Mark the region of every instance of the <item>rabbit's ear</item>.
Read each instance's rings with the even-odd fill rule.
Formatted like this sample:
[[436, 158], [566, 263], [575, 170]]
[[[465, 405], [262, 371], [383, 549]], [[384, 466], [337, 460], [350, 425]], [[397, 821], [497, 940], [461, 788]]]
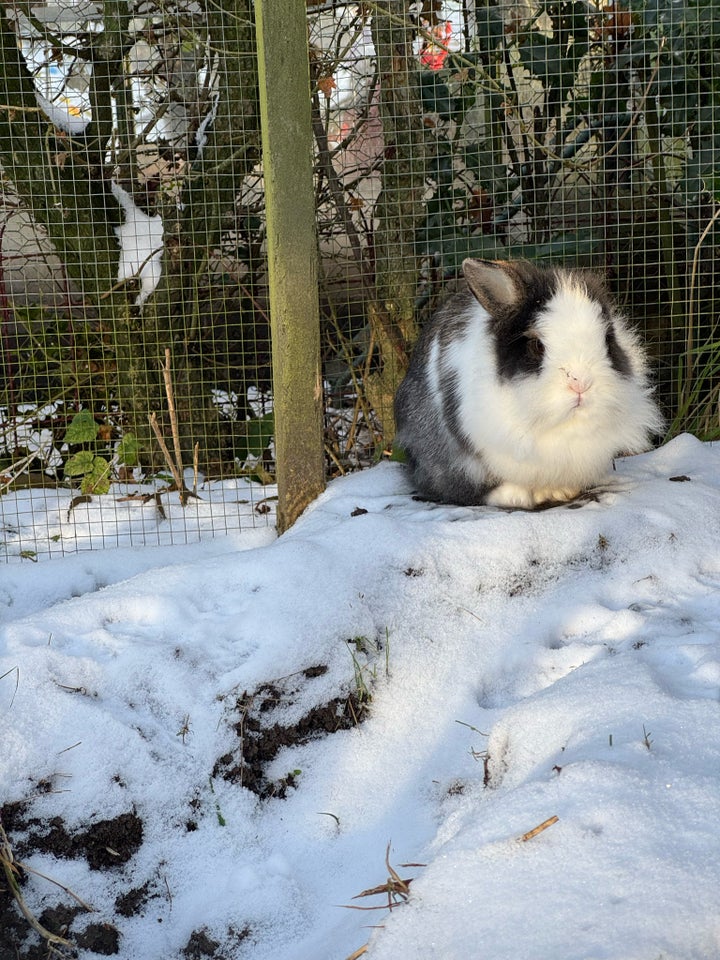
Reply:
[[516, 265], [506, 261], [488, 261], [468, 258], [463, 261], [462, 268], [465, 279], [471, 291], [481, 305], [493, 316], [500, 310], [512, 309], [524, 297], [525, 287]]

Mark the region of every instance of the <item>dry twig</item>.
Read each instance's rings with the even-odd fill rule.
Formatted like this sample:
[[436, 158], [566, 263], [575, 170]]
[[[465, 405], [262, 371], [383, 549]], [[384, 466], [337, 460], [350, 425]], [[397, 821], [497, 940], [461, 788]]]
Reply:
[[352, 953], [346, 960], [357, 960], [367, 952], [368, 948], [368, 944], [365, 944]]
[[525, 842], [533, 838], [551, 826], [559, 821], [559, 816], [554, 815], [541, 823], [533, 829], [524, 834], [517, 839], [521, 842]]
[[[166, 464], [171, 473], [180, 497], [181, 506], [185, 506], [190, 495], [198, 499], [197, 493], [187, 489], [184, 480], [184, 472], [178, 418], [176, 409], [172, 379], [171, 357], [170, 348], [165, 349], [165, 362], [162, 369], [174, 450], [174, 458], [171, 454], [160, 427], [156, 413], [151, 413], [149, 417], [150, 424], [162, 452]], [[194, 456], [195, 488], [197, 485], [198, 444], [195, 444]]]

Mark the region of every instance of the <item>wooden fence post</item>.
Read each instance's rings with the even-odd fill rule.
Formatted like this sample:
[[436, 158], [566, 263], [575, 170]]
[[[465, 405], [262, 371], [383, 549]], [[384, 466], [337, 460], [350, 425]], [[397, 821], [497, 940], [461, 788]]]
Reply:
[[266, 214], [275, 424], [275, 444], [278, 490], [278, 529], [282, 534], [324, 487], [323, 414], [318, 293], [318, 261], [312, 151], [311, 105], [306, 6], [296, 0], [255, 0]]

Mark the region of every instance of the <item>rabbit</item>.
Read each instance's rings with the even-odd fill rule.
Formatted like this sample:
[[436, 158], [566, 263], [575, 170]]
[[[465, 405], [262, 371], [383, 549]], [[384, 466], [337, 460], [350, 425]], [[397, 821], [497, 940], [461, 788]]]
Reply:
[[614, 308], [601, 281], [593, 274], [560, 268], [540, 267], [526, 261], [492, 261], [465, 259], [462, 270], [468, 289], [449, 298], [421, 332], [395, 400], [396, 442], [404, 452], [419, 493], [430, 500], [463, 505], [487, 504], [499, 507], [529, 509], [573, 499], [605, 478], [616, 455], [647, 450], [652, 436], [663, 429], [663, 419], [652, 395], [647, 359], [638, 337]]

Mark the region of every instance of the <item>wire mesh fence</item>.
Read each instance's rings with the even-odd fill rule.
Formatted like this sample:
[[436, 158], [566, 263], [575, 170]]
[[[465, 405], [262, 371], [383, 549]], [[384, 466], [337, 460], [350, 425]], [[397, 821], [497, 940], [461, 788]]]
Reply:
[[[2, 199], [0, 225], [0, 511], [13, 498], [12, 515], [0, 512], [0, 541], [7, 558], [79, 549], [99, 543], [171, 542], [274, 521], [276, 455], [265, 183], [274, 156], [262, 156], [254, 3], [249, 0], [113, 3], [1, 3], [0, 152]], [[323, 454], [328, 477], [371, 464], [390, 450], [394, 433], [392, 399], [420, 327], [457, 280], [464, 257], [544, 260], [598, 270], [651, 346], [658, 394], [673, 434], [687, 428], [703, 438], [719, 436], [716, 282], [720, 185], [716, 173], [720, 87], [720, 13], [712, 0], [524, 0], [490, 3], [459, 0], [327, 2], [306, 4], [309, 60], [324, 408]], [[109, 497], [116, 506], [117, 524], [92, 511]], [[45, 524], [43, 548], [27, 532]]]

